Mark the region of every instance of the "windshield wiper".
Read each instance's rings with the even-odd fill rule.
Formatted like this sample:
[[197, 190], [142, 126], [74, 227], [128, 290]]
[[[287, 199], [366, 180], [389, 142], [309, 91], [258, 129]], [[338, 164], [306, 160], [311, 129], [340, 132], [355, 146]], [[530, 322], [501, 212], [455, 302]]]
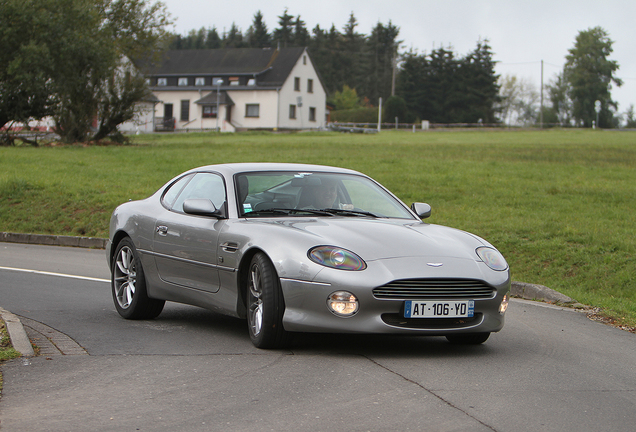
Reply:
[[256, 216], [267, 215], [276, 215], [309, 214], [325, 216], [334, 216], [331, 212], [325, 210], [307, 209], [300, 209], [278, 208], [268, 208], [244, 213], [244, 217]]
[[367, 211], [359, 210], [351, 210], [332, 208], [327, 208], [319, 210], [325, 212], [335, 215], [348, 216], [365, 216], [374, 218], [378, 218], [379, 216], [373, 213]]

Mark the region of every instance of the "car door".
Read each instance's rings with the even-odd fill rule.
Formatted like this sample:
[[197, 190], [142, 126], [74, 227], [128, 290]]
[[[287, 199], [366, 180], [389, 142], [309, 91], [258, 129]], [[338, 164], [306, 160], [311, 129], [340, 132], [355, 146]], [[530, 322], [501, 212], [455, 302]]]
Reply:
[[158, 272], [161, 279], [170, 283], [190, 288], [212, 292], [219, 291], [218, 256], [217, 252], [219, 232], [226, 223], [225, 218], [187, 214], [183, 211], [183, 204], [186, 199], [209, 199], [222, 214], [226, 206], [226, 188], [222, 177], [216, 173], [200, 172], [176, 182], [164, 195], [163, 205], [169, 207], [169, 211], [163, 213], [157, 218], [154, 236], [153, 247]]

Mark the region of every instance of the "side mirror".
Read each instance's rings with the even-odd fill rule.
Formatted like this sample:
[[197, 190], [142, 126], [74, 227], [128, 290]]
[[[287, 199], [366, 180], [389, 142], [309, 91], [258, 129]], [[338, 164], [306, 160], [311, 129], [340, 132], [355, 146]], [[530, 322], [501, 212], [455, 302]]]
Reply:
[[431, 215], [432, 210], [430, 205], [425, 203], [414, 202], [413, 204], [412, 202], [411, 208], [415, 214], [416, 213], [421, 219], [424, 219], [430, 217]]
[[221, 212], [214, 205], [211, 200], [207, 199], [186, 199], [183, 204], [183, 209], [186, 214], [205, 216], [210, 216], [218, 218], [222, 217]]

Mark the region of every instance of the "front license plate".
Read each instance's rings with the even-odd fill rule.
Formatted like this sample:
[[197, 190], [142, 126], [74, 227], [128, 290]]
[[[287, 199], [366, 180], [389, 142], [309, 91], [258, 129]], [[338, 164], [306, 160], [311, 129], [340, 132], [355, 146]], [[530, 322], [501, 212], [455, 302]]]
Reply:
[[407, 318], [449, 318], [474, 317], [474, 301], [438, 301], [434, 300], [422, 301], [410, 300], [405, 302], [404, 317]]

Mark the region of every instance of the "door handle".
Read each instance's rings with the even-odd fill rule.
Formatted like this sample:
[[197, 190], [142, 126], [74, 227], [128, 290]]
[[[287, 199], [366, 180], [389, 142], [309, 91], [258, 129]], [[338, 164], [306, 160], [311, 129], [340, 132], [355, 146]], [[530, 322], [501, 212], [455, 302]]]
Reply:
[[167, 236], [168, 231], [168, 227], [166, 226], [158, 226], [156, 227], [156, 231], [159, 235], [163, 236]]

